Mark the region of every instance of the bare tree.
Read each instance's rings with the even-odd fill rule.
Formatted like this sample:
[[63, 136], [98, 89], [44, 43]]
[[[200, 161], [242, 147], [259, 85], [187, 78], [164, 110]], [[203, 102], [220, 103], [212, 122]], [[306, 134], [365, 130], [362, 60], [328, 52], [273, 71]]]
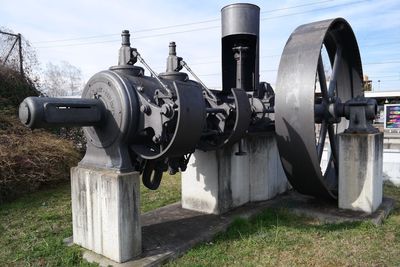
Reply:
[[52, 97], [59, 96], [76, 96], [81, 90], [83, 84], [82, 80], [82, 74], [81, 70], [73, 65], [66, 61], [62, 61], [59, 65], [48, 63], [44, 72], [44, 78], [42, 86], [42, 89], [45, 94]]

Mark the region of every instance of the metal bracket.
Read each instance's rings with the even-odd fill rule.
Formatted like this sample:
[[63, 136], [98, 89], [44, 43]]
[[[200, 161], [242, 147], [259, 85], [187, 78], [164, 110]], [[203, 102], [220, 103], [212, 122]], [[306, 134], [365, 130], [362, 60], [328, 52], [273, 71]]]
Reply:
[[367, 99], [361, 96], [357, 96], [357, 97], [350, 100], [345, 103], [344, 108], [344, 113], [345, 117], [349, 120], [349, 127], [343, 132], [348, 133], [376, 133], [380, 131], [372, 125], [372, 121], [375, 117], [377, 113], [377, 103], [375, 99]]

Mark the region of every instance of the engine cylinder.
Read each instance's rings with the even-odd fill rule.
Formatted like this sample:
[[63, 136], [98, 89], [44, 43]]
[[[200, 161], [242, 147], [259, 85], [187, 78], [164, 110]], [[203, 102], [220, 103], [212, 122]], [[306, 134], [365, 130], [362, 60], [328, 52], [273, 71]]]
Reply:
[[[257, 5], [239, 3], [226, 6], [221, 10], [222, 20], [222, 83], [223, 92], [229, 94], [232, 88], [237, 88], [241, 83], [242, 89], [248, 91], [253, 91], [257, 89], [259, 82], [259, 25], [260, 9]], [[236, 81], [240, 79], [240, 83]]]

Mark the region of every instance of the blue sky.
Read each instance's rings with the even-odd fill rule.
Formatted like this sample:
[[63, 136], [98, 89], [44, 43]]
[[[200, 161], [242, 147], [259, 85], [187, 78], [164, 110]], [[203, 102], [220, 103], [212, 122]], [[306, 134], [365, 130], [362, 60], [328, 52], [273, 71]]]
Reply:
[[[220, 8], [234, 1], [179, 1], [175, 0], [163, 1], [142, 0], [130, 1], [71, 0], [67, 1], [41, 0], [36, 1], [8, 0], [0, 0], [0, 25], [21, 33], [36, 49], [40, 62], [44, 65], [48, 62], [57, 63], [64, 60], [80, 68], [86, 80], [97, 72], [117, 63], [117, 55], [120, 44], [120, 32], [124, 29], [130, 30], [133, 36], [132, 46], [136, 47], [143, 57], [156, 72], [164, 71], [169, 41], [177, 42], [178, 53], [209, 87], [219, 87], [221, 82], [220, 51]], [[374, 90], [400, 90], [400, 0], [310, 0], [304, 1], [288, 0], [278, 1], [247, 1], [261, 7], [260, 56], [261, 81], [275, 82], [280, 57], [285, 43], [293, 30], [299, 25], [319, 20], [343, 16], [351, 24], [358, 40], [362, 57], [364, 73], [372, 79]], [[176, 27], [168, 26], [181, 25]]]

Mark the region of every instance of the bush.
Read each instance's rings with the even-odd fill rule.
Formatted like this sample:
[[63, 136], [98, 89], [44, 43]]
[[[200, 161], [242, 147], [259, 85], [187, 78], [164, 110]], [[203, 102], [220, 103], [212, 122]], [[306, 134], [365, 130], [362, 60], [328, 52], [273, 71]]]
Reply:
[[22, 76], [19, 72], [0, 65], [0, 203], [14, 198], [25, 193], [37, 190], [40, 186], [58, 183], [61, 181], [69, 179], [69, 168], [77, 165], [80, 155], [71, 142], [47, 131], [39, 130], [32, 131], [21, 124], [16, 115], [17, 108], [20, 102], [26, 97], [40, 95], [29, 78]]
[[87, 141], [82, 128], [80, 127], [62, 127], [58, 128], [54, 128], [52, 132], [56, 134], [60, 137], [67, 140], [71, 141], [75, 148], [79, 151], [82, 156], [85, 154], [86, 150], [86, 143]]
[[11, 107], [16, 108], [23, 99], [29, 96], [39, 96], [39, 91], [35, 87], [32, 81], [27, 77], [22, 76], [19, 72], [4, 66], [0, 66], [0, 109], [9, 108]]
[[41, 130], [32, 131], [23, 126], [15, 116], [3, 111], [0, 115], [0, 203], [14, 198], [25, 193], [34, 191], [45, 185], [58, 183], [69, 179], [69, 170], [72, 166], [76, 166], [80, 158], [80, 155], [71, 142], [56, 136], [48, 132]]

